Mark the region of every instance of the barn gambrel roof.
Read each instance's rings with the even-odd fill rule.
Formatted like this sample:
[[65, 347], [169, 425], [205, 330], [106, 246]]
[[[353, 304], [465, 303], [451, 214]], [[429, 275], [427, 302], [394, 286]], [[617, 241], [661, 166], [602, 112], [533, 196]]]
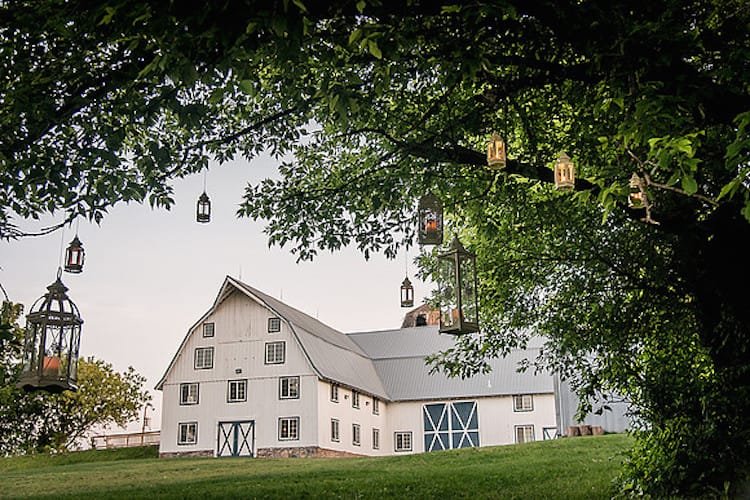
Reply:
[[430, 367], [425, 365], [424, 357], [453, 346], [455, 337], [439, 334], [436, 326], [430, 326], [381, 331], [345, 334], [298, 310], [234, 278], [227, 276], [211, 309], [191, 327], [156, 388], [160, 390], [192, 331], [232, 293], [238, 291], [271, 311], [287, 324], [316, 374], [322, 379], [337, 383], [386, 400], [401, 401], [490, 396], [525, 393], [553, 393], [552, 377], [547, 374], [517, 373], [519, 360], [536, 356], [537, 349], [516, 350], [507, 357], [490, 361], [492, 373], [467, 379], [449, 378], [442, 374], [430, 374]]

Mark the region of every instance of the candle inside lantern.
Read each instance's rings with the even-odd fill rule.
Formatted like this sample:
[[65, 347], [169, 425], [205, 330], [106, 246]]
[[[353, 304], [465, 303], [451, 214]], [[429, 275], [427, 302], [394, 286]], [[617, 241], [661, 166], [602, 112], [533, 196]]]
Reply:
[[60, 358], [56, 356], [45, 356], [43, 359], [43, 367], [42, 367], [44, 375], [51, 375], [55, 376], [59, 375], [60, 371]]

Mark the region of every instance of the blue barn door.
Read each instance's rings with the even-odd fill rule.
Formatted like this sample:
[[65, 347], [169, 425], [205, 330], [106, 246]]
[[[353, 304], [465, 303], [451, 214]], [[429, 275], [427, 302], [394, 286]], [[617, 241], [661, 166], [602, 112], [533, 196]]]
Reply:
[[254, 432], [254, 421], [238, 421], [234, 422], [221, 422], [218, 424], [217, 457], [224, 457], [231, 456], [235, 457], [242, 456], [254, 456], [253, 450]]
[[424, 447], [425, 451], [432, 451], [479, 446], [479, 428], [477, 404], [475, 400], [470, 402], [442, 403], [423, 405]]

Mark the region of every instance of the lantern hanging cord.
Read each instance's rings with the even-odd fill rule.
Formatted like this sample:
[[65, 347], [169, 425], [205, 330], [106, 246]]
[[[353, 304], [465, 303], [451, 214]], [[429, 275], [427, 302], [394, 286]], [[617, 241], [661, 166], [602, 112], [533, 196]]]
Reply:
[[203, 184], [204, 190], [204, 194], [206, 191], [206, 187], [207, 175], [207, 171], [208, 170], [204, 171], [204, 180]]
[[405, 275], [408, 279], [408, 249], [405, 249], [404, 257], [405, 271]]
[[77, 216], [76, 218], [76, 237], [78, 236], [79, 230], [80, 219]]
[[59, 271], [62, 267], [63, 256], [64, 238], [65, 233], [63, 227], [61, 230], [60, 250], [59, 251], [58, 270], [58, 274], [60, 274]]

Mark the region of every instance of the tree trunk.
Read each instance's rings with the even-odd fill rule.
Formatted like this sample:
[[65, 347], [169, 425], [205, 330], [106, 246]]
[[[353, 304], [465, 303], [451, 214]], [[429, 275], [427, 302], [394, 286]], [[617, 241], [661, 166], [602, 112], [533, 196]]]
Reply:
[[712, 393], [698, 395], [703, 412], [696, 421], [702, 434], [694, 439], [694, 456], [700, 457], [707, 462], [699, 466], [715, 474], [707, 479], [721, 492], [729, 482], [731, 488], [738, 488], [737, 480], [747, 468], [750, 457], [750, 427], [748, 417], [750, 409], [750, 302], [747, 290], [750, 283], [750, 225], [734, 204], [718, 208], [697, 230], [683, 236], [681, 250], [691, 254], [680, 256], [683, 266], [682, 272], [696, 301], [701, 343], [711, 359], [715, 373]]

